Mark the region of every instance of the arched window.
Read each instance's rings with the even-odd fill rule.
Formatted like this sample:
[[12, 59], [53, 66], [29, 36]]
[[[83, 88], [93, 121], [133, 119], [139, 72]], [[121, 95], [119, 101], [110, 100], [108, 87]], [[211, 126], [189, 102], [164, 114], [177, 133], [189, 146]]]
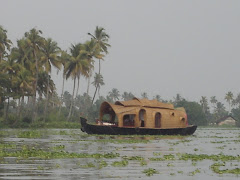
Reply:
[[134, 126], [135, 122], [135, 115], [133, 114], [127, 114], [123, 116], [123, 126]]
[[156, 128], [160, 128], [161, 126], [161, 113], [157, 112], [155, 115], [155, 126]]
[[144, 120], [145, 122], [146, 115], [146, 111], [143, 109], [142, 108], [139, 112], [139, 119], [141, 123], [141, 127], [144, 127], [145, 125]]

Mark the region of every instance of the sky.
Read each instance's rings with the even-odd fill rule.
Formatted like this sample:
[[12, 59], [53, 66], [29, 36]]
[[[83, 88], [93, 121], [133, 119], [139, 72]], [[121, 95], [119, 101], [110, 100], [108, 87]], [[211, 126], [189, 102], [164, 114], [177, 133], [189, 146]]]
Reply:
[[[79, 0], [10, 0], [0, 0], [0, 23], [8, 32], [8, 36], [16, 46], [16, 41], [32, 28], [36, 28], [43, 31], [43, 37], [50, 37], [57, 42], [61, 49], [68, 50], [71, 44], [82, 43], [91, 38], [86, 33], [93, 33], [97, 25], [103, 27], [110, 36], [109, 43], [112, 46], [101, 65], [101, 72], [104, 79], [105, 85], [101, 87], [100, 93], [105, 96], [115, 87], [122, 93], [126, 91], [131, 92], [140, 98], [142, 92], [146, 92], [150, 98], [158, 94], [165, 100], [173, 99], [177, 93], [188, 100], [199, 101], [203, 95], [209, 99], [214, 96], [223, 101], [225, 95], [229, 90], [236, 96], [240, 91], [239, 79], [240, 72], [240, 0], [201, 0], [197, 1], [181, 0], [123, 0], [119, 1], [107, 0], [89, 0], [85, 1]], [[62, 83], [62, 75], [51, 72], [60, 95]], [[86, 80], [81, 78], [80, 93], [86, 92], [87, 86]], [[69, 79], [66, 84], [65, 89], [72, 93], [73, 80]], [[93, 85], [89, 94], [93, 97], [94, 89]], [[94, 71], [98, 71], [98, 64], [96, 60]]]

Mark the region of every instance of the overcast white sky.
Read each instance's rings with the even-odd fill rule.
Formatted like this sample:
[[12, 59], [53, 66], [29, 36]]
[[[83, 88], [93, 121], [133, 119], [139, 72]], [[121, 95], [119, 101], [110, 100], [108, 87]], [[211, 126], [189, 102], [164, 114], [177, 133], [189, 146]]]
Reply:
[[[8, 36], [14, 43], [28, 31], [34, 27], [43, 31], [43, 37], [50, 37], [56, 41], [62, 49], [68, 49], [72, 43], [84, 42], [89, 39], [87, 32], [93, 33], [96, 26], [104, 27], [110, 36], [109, 42], [112, 46], [102, 65], [102, 73], [106, 84], [101, 89], [101, 94], [106, 95], [112, 88], [116, 88], [122, 93], [124, 91], [131, 92], [138, 96], [143, 92], [147, 92], [150, 98], [158, 93], [163, 99], [171, 99], [179, 93], [188, 100], [199, 101], [202, 95], [209, 98], [214, 95], [220, 100], [223, 100], [226, 93], [231, 90], [236, 96], [240, 91], [239, 79], [240, 75], [240, 0], [201, 0], [197, 1], [181, 0], [130, 0], [115, 1], [111, 0], [89, 0], [85, 1], [77, 0], [10, 0], [0, 0], [0, 23], [8, 32]], [[60, 94], [62, 77], [52, 73]], [[80, 88], [81, 94], [87, 90], [86, 83], [84, 80]], [[72, 80], [68, 80], [66, 90], [71, 91], [72, 87]], [[91, 96], [95, 90], [92, 86]], [[96, 70], [99, 68], [96, 62]]]

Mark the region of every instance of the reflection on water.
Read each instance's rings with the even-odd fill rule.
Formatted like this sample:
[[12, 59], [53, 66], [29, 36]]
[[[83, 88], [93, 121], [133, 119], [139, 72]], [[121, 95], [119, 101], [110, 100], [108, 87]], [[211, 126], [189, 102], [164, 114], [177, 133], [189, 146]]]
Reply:
[[[216, 162], [208, 159], [199, 161], [183, 160], [179, 160], [180, 155], [185, 153], [198, 155], [205, 154], [209, 155], [218, 154], [230, 155], [235, 156], [239, 155], [240, 135], [239, 129], [231, 129], [199, 128], [193, 136], [116, 136], [94, 135], [88, 135], [78, 130], [65, 129], [43, 130], [37, 130], [25, 133], [20, 133], [27, 130], [17, 130], [9, 129], [1, 130], [0, 137], [0, 179], [114, 179], [118, 178], [125, 179], [185, 179], [236, 179], [238, 175], [230, 174], [224, 174], [220, 175], [212, 171], [210, 166]], [[41, 159], [39, 154], [39, 157], [28, 157], [28, 153], [24, 158], [20, 156], [8, 156], [7, 153], [21, 151], [24, 147], [36, 149], [40, 149], [44, 152], [61, 152], [95, 154], [118, 153], [120, 157], [108, 158], [91, 158], [87, 157], [79, 158], [55, 158]], [[227, 167], [220, 167], [233, 169], [240, 167], [239, 161], [232, 160], [225, 163]], [[142, 171], [151, 168], [157, 170], [158, 174], [149, 177]], [[127, 165], [121, 164], [122, 160], [128, 160]], [[119, 166], [113, 166], [114, 163]]]

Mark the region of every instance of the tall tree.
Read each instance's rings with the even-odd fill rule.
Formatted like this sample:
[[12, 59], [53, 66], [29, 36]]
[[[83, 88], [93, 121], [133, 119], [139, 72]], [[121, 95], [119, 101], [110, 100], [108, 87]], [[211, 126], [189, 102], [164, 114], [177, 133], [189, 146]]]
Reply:
[[48, 38], [48, 39], [44, 41], [44, 44], [42, 48], [41, 64], [44, 66], [45, 70], [48, 74], [47, 83], [47, 88], [46, 101], [44, 111], [44, 123], [46, 119], [46, 113], [49, 100], [49, 87], [50, 75], [52, 70], [52, 66], [53, 66], [58, 69], [62, 68], [61, 67], [61, 63], [58, 58], [58, 55], [60, 51], [60, 49], [57, 45], [57, 43], [50, 38]]
[[76, 80], [78, 79], [78, 87], [79, 85], [80, 75], [87, 76], [87, 75], [89, 72], [90, 68], [90, 64], [86, 57], [84, 53], [80, 53], [80, 52], [82, 45], [79, 43], [80, 44], [72, 45], [70, 49], [71, 54], [71, 58], [70, 61], [67, 62], [65, 70], [66, 78], [67, 79], [71, 76], [74, 81], [72, 97], [72, 100], [68, 117], [68, 122], [70, 118], [72, 113], [72, 109], [74, 101], [74, 97], [76, 84]]
[[66, 77], [65, 78], [66, 66], [67, 62], [70, 61], [71, 57], [66, 51], [61, 51], [61, 55], [60, 55], [59, 59], [62, 64], [63, 68], [63, 73], [62, 77], [63, 75], [62, 87], [61, 96], [60, 101], [61, 101], [59, 110], [58, 115], [59, 116], [60, 116], [62, 107], [63, 100], [64, 88], [65, 81]]
[[127, 93], [129, 92], [123, 92], [122, 97], [123, 100], [125, 101], [130, 100], [134, 98], [134, 96], [131, 92]]
[[35, 82], [34, 91], [35, 92], [33, 98], [33, 108], [32, 121], [34, 121], [36, 119], [37, 115], [36, 101], [37, 89], [38, 80], [39, 70], [39, 55], [41, 51], [42, 47], [44, 44], [44, 38], [41, 36], [42, 32], [41, 30], [38, 30], [34, 28], [27, 32], [26, 31], [25, 35], [29, 48], [30, 48], [33, 55], [34, 59], [36, 74]]
[[148, 98], [148, 96], [146, 92], [143, 92], [141, 95], [142, 98]]
[[208, 110], [208, 102], [206, 96], [201, 96], [200, 105], [201, 103], [202, 110], [205, 115], [206, 115], [206, 114]]
[[92, 83], [95, 87], [95, 91], [92, 101], [92, 105], [94, 101], [96, 95], [97, 89], [100, 90], [100, 87], [104, 85], [106, 83], [104, 83], [102, 75], [98, 73], [95, 73], [94, 80]]
[[6, 49], [9, 50], [10, 50], [11, 44], [12, 44], [11, 40], [8, 39], [7, 34], [7, 30], [5, 30], [1, 25], [0, 28], [0, 63], [2, 59], [3, 60], [5, 54], [6, 56]]
[[[98, 73], [100, 76], [101, 72], [101, 63], [100, 61], [103, 60], [104, 55], [100, 53], [102, 53], [102, 52], [106, 54], [108, 53], [108, 47], [110, 47], [110, 44], [108, 44], [109, 35], [106, 33], [104, 28], [100, 27], [97, 26], [95, 30], [94, 34], [88, 33], [88, 35], [90, 35], [95, 45], [95, 49], [99, 52], [97, 56], [94, 56], [99, 60], [99, 71]], [[93, 103], [95, 96], [95, 94], [94, 97], [92, 101]], [[96, 86], [96, 89], [97, 88], [101, 86]], [[96, 93], [97, 89], [95, 91]]]
[[88, 79], [87, 94], [89, 94], [90, 80], [91, 79], [94, 66], [93, 64], [94, 64], [93, 58], [102, 59], [104, 56], [101, 52], [99, 48], [96, 48], [95, 41], [96, 40], [91, 39], [91, 41], [86, 41], [83, 45], [83, 49], [82, 47], [81, 53], [84, 53], [88, 56], [86, 56], [90, 64], [92, 65], [88, 75]]
[[157, 95], [153, 98], [156, 99], [157, 101], [161, 101], [161, 96], [159, 95]]
[[[97, 26], [95, 30], [94, 34], [88, 33], [88, 35], [90, 35], [95, 44], [95, 48], [101, 52], [104, 52], [106, 55], [108, 52], [108, 47], [110, 47], [110, 44], [108, 44], [109, 35], [106, 33], [104, 28], [100, 27]], [[97, 57], [99, 60], [99, 75], [101, 71], [100, 60], [103, 60], [103, 58]]]
[[233, 98], [233, 103], [234, 105], [238, 105], [240, 108], [240, 92], [234, 100]]
[[114, 88], [109, 92], [109, 97], [115, 102], [117, 100], [119, 100], [120, 95], [118, 89]]
[[215, 109], [216, 106], [217, 101], [218, 102], [216, 98], [216, 96], [212, 96], [210, 99], [210, 101], [213, 105]]
[[17, 84], [18, 91], [19, 95], [19, 102], [18, 113], [18, 117], [15, 122], [16, 123], [20, 118], [21, 120], [22, 115], [22, 111], [24, 102], [24, 98], [25, 96], [29, 96], [33, 94], [33, 87], [32, 85], [35, 79], [33, 78], [31, 73], [26, 68], [22, 67], [20, 71], [17, 72], [17, 75], [14, 81], [16, 81], [15, 84]]
[[8, 119], [8, 114], [9, 102], [9, 98], [12, 97], [16, 97], [18, 95], [16, 91], [16, 83], [15, 78], [17, 78], [17, 74], [18, 72], [21, 68], [20, 64], [17, 64], [14, 59], [12, 59], [9, 55], [7, 60], [2, 60], [1, 62], [0, 71], [1, 71], [6, 74], [9, 81], [6, 91], [6, 99], [8, 100], [7, 105], [5, 112], [5, 118]]
[[231, 106], [233, 99], [233, 93], [229, 91], [225, 96], [225, 100], [229, 103], [229, 114], [231, 111]]

